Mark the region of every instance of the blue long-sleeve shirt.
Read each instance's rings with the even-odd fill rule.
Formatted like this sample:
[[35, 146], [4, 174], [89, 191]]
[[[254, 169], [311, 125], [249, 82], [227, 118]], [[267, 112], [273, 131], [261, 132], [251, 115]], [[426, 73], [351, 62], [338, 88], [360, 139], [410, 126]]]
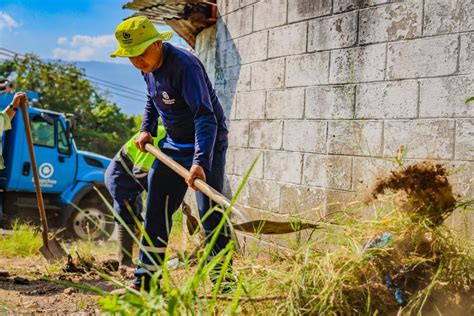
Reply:
[[197, 57], [187, 50], [176, 47], [168, 43], [163, 43], [164, 60], [162, 66], [151, 73], [143, 74], [148, 90], [148, 97], [142, 124], [140, 130], [155, 133], [158, 117], [161, 117], [168, 136], [176, 144], [194, 144], [195, 152], [193, 164], [198, 164], [210, 172], [212, 164], [213, 151], [216, 141], [226, 141], [228, 133], [223, 110], [210, 81], [204, 67]]

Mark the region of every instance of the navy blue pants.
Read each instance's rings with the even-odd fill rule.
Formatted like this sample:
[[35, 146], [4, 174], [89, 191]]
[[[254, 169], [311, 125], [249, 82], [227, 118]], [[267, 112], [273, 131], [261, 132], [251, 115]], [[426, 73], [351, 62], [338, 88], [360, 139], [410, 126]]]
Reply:
[[[172, 216], [181, 204], [188, 187], [183, 178], [158, 160], [155, 161], [148, 175], [149, 192], [147, 197], [144, 227], [151, 240], [152, 246], [142, 237], [142, 245], [157, 263], [162, 262], [167, 246], [168, 236], [172, 226]], [[206, 171], [206, 182], [217, 191], [222, 192], [224, 180], [225, 162], [225, 156], [227, 148], [227, 141], [216, 143], [214, 149], [212, 167], [210, 172]], [[187, 169], [191, 168], [194, 155], [194, 148], [181, 149], [162, 141], [159, 146], [164, 153]], [[135, 273], [135, 285], [141, 286], [143, 280], [147, 289], [151, 271], [151, 274], [159, 269], [142, 250], [140, 250], [139, 265]], [[207, 241], [222, 218], [222, 212], [215, 211], [202, 222]], [[215, 205], [210, 199], [200, 192], [196, 192], [196, 196], [199, 214], [201, 218]], [[226, 247], [230, 239], [230, 234], [227, 224], [220, 234], [216, 244], [213, 249], [212, 256], [216, 254]]]
[[105, 173], [104, 183], [113, 199], [113, 207], [129, 227], [134, 227], [135, 223], [128, 207], [127, 203], [130, 207], [132, 212], [140, 219], [143, 206], [142, 203], [142, 193], [147, 190], [148, 183], [146, 173], [144, 176], [136, 178], [131, 174], [131, 170], [126, 170], [120, 161], [120, 152], [112, 160]]

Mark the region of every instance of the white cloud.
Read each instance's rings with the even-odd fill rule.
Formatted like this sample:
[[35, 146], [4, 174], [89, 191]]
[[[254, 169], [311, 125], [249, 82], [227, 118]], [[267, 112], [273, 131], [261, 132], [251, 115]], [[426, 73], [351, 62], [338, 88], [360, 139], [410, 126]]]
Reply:
[[54, 58], [66, 60], [71, 61], [82, 61], [97, 60], [93, 58], [96, 54], [96, 53], [93, 48], [85, 46], [76, 50], [68, 49], [57, 48], [53, 49], [53, 54]]
[[103, 35], [94, 37], [82, 35], [75, 35], [72, 40], [71, 43], [72, 46], [79, 46], [86, 45], [99, 48], [112, 47], [116, 45], [115, 35]]
[[53, 56], [56, 58], [71, 61], [88, 61], [93, 60], [97, 61], [118, 62], [123, 62], [125, 61], [110, 58], [110, 54], [116, 49], [117, 45], [114, 35], [105, 35], [91, 36], [78, 34], [69, 38], [64, 36], [57, 38], [57, 44], [62, 47], [57, 47], [53, 49]]
[[0, 30], [6, 28], [10, 29], [19, 27], [20, 25], [17, 21], [13, 19], [10, 15], [2, 11], [0, 11]]
[[68, 41], [67, 37], [59, 37], [57, 40], [57, 44], [62, 45], [64, 45], [68, 43]]

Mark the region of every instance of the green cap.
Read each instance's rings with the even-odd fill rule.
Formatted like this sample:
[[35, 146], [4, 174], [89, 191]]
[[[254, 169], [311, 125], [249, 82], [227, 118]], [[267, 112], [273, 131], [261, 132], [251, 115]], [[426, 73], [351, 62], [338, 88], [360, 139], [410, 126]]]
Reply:
[[120, 23], [115, 30], [115, 36], [118, 42], [119, 46], [117, 50], [111, 54], [111, 57], [133, 57], [141, 55], [151, 44], [157, 41], [168, 41], [173, 35], [171, 31], [158, 32], [153, 24], [144, 16], [137, 16], [128, 19]]

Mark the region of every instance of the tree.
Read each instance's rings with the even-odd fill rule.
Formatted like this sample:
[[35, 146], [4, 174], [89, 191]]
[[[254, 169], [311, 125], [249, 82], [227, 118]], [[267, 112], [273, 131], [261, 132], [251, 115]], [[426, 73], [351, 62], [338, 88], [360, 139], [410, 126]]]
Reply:
[[134, 118], [123, 114], [118, 106], [110, 101], [86, 79], [84, 71], [71, 64], [56, 62], [44, 62], [34, 55], [28, 54], [23, 58], [15, 58], [11, 60], [6, 60], [0, 64], [0, 77], [8, 77], [16, 73], [17, 90], [30, 91], [39, 93], [38, 107], [59, 112], [70, 113], [75, 115], [74, 123], [75, 127], [75, 139], [77, 146], [81, 149], [92, 151], [108, 156], [113, 156], [123, 143], [132, 135], [135, 128]]

